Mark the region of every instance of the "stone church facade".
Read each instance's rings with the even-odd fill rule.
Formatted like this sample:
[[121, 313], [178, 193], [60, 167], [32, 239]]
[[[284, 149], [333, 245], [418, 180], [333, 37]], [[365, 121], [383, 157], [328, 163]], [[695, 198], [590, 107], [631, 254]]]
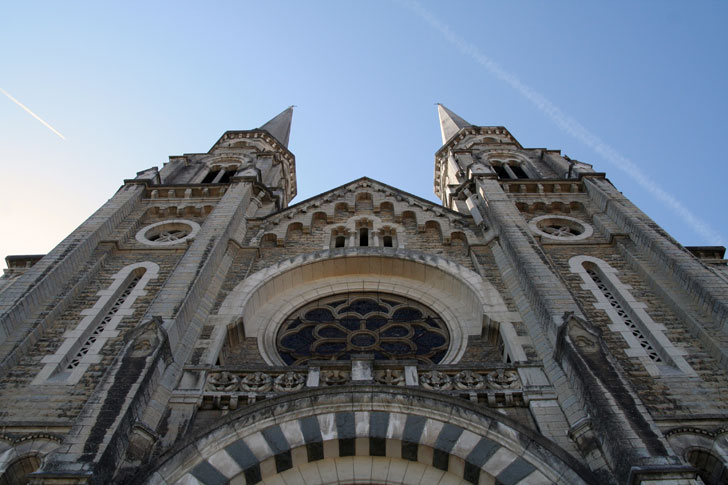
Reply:
[[435, 155], [434, 188], [442, 206], [365, 177], [296, 204], [296, 164], [287, 147], [292, 117], [291, 107], [258, 129], [226, 132], [208, 152], [171, 157], [163, 168], [143, 170], [46, 256], [8, 256], [8, 269], [0, 282], [0, 484], [142, 483], [147, 484], [551, 484], [716, 484], [728, 482], [728, 277], [723, 247], [682, 247], [619, 192], [602, 173], [555, 150], [524, 148], [506, 128], [473, 126], [443, 106], [437, 106], [444, 145]]

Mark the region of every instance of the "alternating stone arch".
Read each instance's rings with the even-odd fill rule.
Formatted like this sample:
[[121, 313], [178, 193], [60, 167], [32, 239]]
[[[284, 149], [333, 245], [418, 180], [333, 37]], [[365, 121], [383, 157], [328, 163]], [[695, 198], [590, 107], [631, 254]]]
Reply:
[[[401, 476], [377, 477], [383, 483], [418, 483], [401, 471], [401, 466], [412, 464], [421, 479], [425, 473], [454, 476], [461, 483], [543, 484], [556, 482], [573, 484], [598, 483], [590, 471], [553, 443], [500, 413], [449, 397], [413, 390], [395, 394], [377, 386], [352, 386], [334, 389], [320, 389], [257, 404], [229, 415], [215, 428], [177, 447], [162, 457], [156, 468], [134, 482], [174, 484], [223, 483], [234, 480], [255, 483], [283, 474], [303, 473], [315, 463], [321, 479], [310, 483], [349, 483], [371, 477], [372, 471], [357, 469], [357, 465], [378, 462]], [[352, 468], [337, 468], [337, 462]]]
[[371, 247], [326, 250], [295, 257], [255, 273], [236, 286], [223, 302], [214, 320], [218, 328], [212, 350], [208, 355], [209, 362], [214, 363], [223, 345], [227, 328], [242, 322], [245, 336], [258, 338], [258, 347], [264, 360], [270, 365], [283, 365], [282, 361], [275, 350], [275, 338], [278, 327], [293, 311], [307, 302], [322, 296], [351, 292], [372, 291], [404, 296], [425, 303], [437, 313], [447, 325], [451, 338], [451, 346], [441, 363], [456, 363], [465, 351], [468, 335], [481, 335], [484, 321], [493, 322], [513, 321], [503, 299], [495, 287], [475, 272], [438, 256], [400, 249]]

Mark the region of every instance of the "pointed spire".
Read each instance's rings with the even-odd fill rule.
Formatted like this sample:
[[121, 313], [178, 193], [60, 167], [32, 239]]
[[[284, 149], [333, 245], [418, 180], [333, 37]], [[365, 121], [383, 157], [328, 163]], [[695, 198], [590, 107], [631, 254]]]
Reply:
[[288, 146], [290, 131], [291, 127], [293, 110], [294, 106], [290, 106], [285, 110], [259, 128], [267, 131], [280, 143], [287, 148]]
[[443, 145], [462, 128], [472, 126], [472, 125], [438, 102], [438, 112], [441, 130]]

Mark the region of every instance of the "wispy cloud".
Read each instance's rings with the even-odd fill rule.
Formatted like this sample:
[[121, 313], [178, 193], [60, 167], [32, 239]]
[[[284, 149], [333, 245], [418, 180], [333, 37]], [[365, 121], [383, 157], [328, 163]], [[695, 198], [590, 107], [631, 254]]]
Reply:
[[62, 134], [41, 118], [33, 112], [27, 107], [0, 87], [0, 91], [12, 101], [36, 119], [59, 137], [64, 140], [66, 139]]
[[493, 76], [509, 85], [551, 119], [561, 129], [592, 149], [617, 168], [629, 174], [637, 183], [670, 209], [710, 244], [717, 244], [723, 240], [722, 236], [709, 225], [694, 214], [678, 200], [661, 188], [632, 162], [585, 127], [578, 121], [565, 113], [543, 95], [524, 83], [514, 74], [506, 70], [482, 52], [474, 45], [453, 31], [415, 0], [398, 0], [398, 2], [416, 14], [458, 49], [461, 53], [470, 57], [490, 72]]

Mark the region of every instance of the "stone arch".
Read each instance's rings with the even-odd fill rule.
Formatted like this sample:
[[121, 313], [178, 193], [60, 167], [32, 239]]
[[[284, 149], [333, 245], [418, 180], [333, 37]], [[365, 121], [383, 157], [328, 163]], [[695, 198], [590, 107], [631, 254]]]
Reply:
[[428, 220], [424, 225], [424, 235], [426, 240], [437, 243], [442, 243], [443, 239], [443, 233], [439, 222], [435, 220]]
[[260, 248], [272, 248], [278, 246], [278, 239], [276, 234], [272, 233], [267, 233], [262, 236], [260, 243]]
[[406, 229], [411, 230], [417, 230], [417, 219], [416, 215], [414, 211], [407, 210], [402, 212], [401, 221], [402, 219], [402, 224]]
[[46, 455], [50, 453], [60, 446], [60, 439], [53, 436], [44, 436], [25, 439], [21, 441], [10, 442], [0, 447], [0, 485], [25, 483], [17, 480], [20, 471], [26, 474], [39, 469]]
[[518, 167], [525, 172], [527, 178], [536, 179], [541, 178], [541, 174], [532, 163], [529, 158], [525, 156], [521, 153], [515, 150], [499, 149], [488, 153], [487, 158], [489, 163], [494, 166], [501, 166]]
[[209, 356], [210, 362], [214, 362], [222, 348], [227, 328], [236, 325], [242, 316], [245, 336], [258, 338], [258, 347], [264, 360], [271, 365], [283, 365], [282, 361], [275, 351], [275, 338], [278, 327], [296, 308], [318, 297], [353, 291], [376, 291], [409, 297], [425, 303], [441, 317], [446, 324], [451, 337], [451, 346], [441, 363], [457, 362], [465, 351], [468, 335], [481, 335], [484, 314], [489, 322], [500, 322], [508, 318], [508, 310], [501, 295], [489, 282], [473, 271], [440, 257], [400, 249], [371, 247], [320, 251], [295, 257], [259, 271], [237, 285], [222, 303], [215, 318], [219, 329]]
[[382, 201], [379, 208], [379, 214], [381, 219], [386, 222], [395, 222], [395, 217], [394, 206], [392, 202], [388, 201]]
[[285, 244], [287, 245], [295, 242], [299, 242], [303, 234], [303, 224], [300, 222], [295, 222], [288, 224], [285, 237]]
[[695, 448], [687, 450], [685, 460], [698, 470], [698, 475], [706, 485], [719, 485], [728, 483], [728, 467], [724, 461], [718, 456], [710, 451], [702, 448]]
[[457, 247], [461, 247], [467, 250], [468, 244], [467, 237], [464, 232], [460, 231], [453, 231], [450, 236], [451, 245]]
[[355, 201], [355, 212], [364, 211], [373, 211], [373, 201], [372, 194], [368, 192], [360, 192], [356, 194]]
[[[335, 233], [339, 235], [344, 234], [350, 239], [346, 246], [359, 246], [356, 241], [356, 237], [362, 227], [367, 227], [370, 232], [370, 238], [371, 246], [381, 246], [382, 243], [380, 239], [383, 233], [387, 233], [393, 236], [393, 240], [397, 243], [394, 247], [404, 248], [407, 240], [404, 227], [402, 225], [394, 223], [384, 223], [378, 216], [372, 215], [355, 215], [337, 224], [325, 227], [325, 231], [329, 232], [330, 235], [329, 240], [334, 240]], [[323, 250], [333, 246], [326, 241]]]
[[[449, 397], [416, 390], [394, 393], [378, 386], [348, 386], [284, 396], [239, 410], [223, 418], [217, 427], [186, 442], [162, 456], [157, 466], [145, 476], [135, 478], [134, 483], [225, 483], [236, 479], [241, 482], [255, 483], [292, 470], [300, 470], [312, 465], [333, 475], [311, 483], [349, 483], [369, 477], [372, 472], [356, 469], [355, 464], [389, 459], [389, 467], [411, 462], [420, 474], [443, 472], [458, 478], [460, 483], [501, 483], [518, 484], [563, 483], [578, 484], [598, 482], [589, 470], [552, 442], [497, 412]], [[343, 475], [336, 466], [336, 461], [352, 464]], [[397, 480], [384, 478], [383, 483], [419, 483], [411, 480]], [[274, 415], [269, 412], [272, 406], [276, 411]]]
[[312, 214], [311, 219], [310, 225], [310, 229], [312, 233], [318, 230], [323, 230], [327, 223], [327, 214], [322, 211], [317, 211]]
[[665, 435], [672, 449], [688, 463], [698, 469], [701, 477], [707, 485], [723, 483], [728, 479], [728, 429], [725, 428], [713, 431], [698, 428], [687, 427], [673, 429], [666, 432]]
[[345, 202], [337, 202], [334, 207], [334, 217], [335, 221], [340, 221], [348, 218], [350, 214], [350, 210], [349, 205]]

